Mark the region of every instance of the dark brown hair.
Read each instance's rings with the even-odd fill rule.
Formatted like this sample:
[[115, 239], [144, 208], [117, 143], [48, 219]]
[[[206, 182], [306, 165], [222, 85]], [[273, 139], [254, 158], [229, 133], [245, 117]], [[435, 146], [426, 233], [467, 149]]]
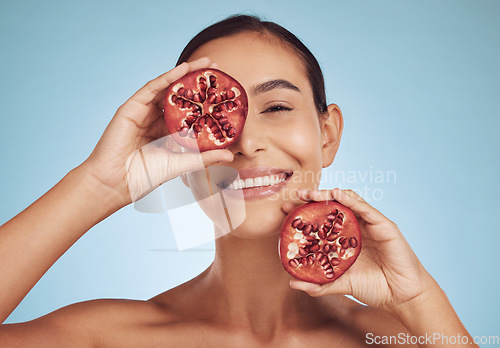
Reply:
[[247, 31], [255, 32], [263, 34], [269, 34], [281, 41], [285, 45], [292, 48], [301, 58], [306, 69], [306, 73], [312, 88], [314, 101], [317, 109], [320, 115], [324, 114], [327, 110], [324, 80], [322, 72], [318, 62], [314, 56], [306, 46], [293, 34], [283, 27], [273, 22], [264, 21], [257, 17], [245, 15], [234, 15], [207, 27], [195, 36], [187, 45], [182, 52], [177, 62], [178, 65], [188, 60], [191, 55], [202, 45], [215, 39], [229, 36]]

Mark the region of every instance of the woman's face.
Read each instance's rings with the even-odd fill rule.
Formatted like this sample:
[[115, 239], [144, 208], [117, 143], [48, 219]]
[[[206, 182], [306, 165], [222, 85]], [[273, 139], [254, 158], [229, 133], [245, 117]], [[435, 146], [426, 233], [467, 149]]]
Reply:
[[[234, 161], [228, 165], [239, 171], [240, 179], [262, 177], [262, 182], [266, 183], [266, 176], [273, 175], [284, 181], [278, 184], [257, 188], [243, 188], [241, 192], [245, 195], [246, 219], [233, 233], [250, 239], [265, 236], [278, 232], [284, 217], [282, 209], [284, 202], [296, 198], [295, 191], [300, 188], [317, 189], [323, 164], [322, 151], [323, 135], [311, 87], [300, 58], [290, 49], [284, 48], [276, 39], [262, 38], [259, 34], [248, 32], [210, 41], [201, 47], [190, 57], [190, 61], [203, 57], [209, 57], [222, 70], [237, 79], [246, 90], [249, 101], [248, 116], [240, 139], [228, 149], [234, 153]], [[190, 174], [189, 181], [191, 187], [196, 193], [200, 181], [206, 180], [206, 175]]]

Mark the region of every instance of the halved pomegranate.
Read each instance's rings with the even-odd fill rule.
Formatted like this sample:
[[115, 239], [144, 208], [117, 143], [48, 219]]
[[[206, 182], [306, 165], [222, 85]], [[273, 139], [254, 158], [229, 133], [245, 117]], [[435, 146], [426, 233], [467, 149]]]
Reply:
[[359, 225], [352, 211], [340, 203], [332, 201], [321, 201], [308, 203], [298, 207], [289, 213], [282, 226], [280, 238], [279, 251], [282, 263], [287, 272], [297, 279], [319, 284], [330, 283], [338, 278], [354, 264], [361, 250], [361, 234]]
[[248, 99], [245, 91], [239, 82], [227, 74], [217, 69], [201, 69], [187, 74], [171, 84], [167, 90], [164, 105], [164, 114], [168, 131], [176, 142], [183, 147], [202, 152], [209, 150], [226, 148], [236, 141], [242, 133], [248, 110]]

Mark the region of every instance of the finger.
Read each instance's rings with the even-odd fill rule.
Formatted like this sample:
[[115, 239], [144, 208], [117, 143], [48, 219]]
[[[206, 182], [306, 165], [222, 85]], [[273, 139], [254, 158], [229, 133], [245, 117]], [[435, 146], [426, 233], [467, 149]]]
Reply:
[[323, 286], [318, 284], [310, 283], [296, 279], [292, 279], [290, 282], [290, 287], [294, 289], [299, 290], [306, 292], [313, 297], [320, 296], [324, 288]]
[[333, 200], [333, 195], [331, 191], [332, 190], [317, 190], [303, 189], [297, 191], [297, 196], [301, 199], [305, 201], [320, 201]]
[[234, 160], [234, 156], [232, 152], [229, 150], [225, 149], [222, 149], [218, 150], [214, 150], [203, 152], [201, 154], [202, 160], [205, 167], [218, 163], [226, 163], [230, 162]]
[[309, 193], [309, 197], [314, 201], [324, 201], [331, 200], [333, 199], [333, 195], [331, 190], [311, 190]]
[[[292, 210], [303, 204], [308, 202], [312, 200], [308, 197], [308, 191], [311, 191], [308, 189], [299, 189], [291, 192], [291, 200], [288, 201], [283, 204], [282, 209], [285, 213], [289, 214]], [[298, 200], [295, 199], [294, 194], [294, 192], [298, 199]]]
[[290, 286], [294, 289], [301, 290], [307, 292], [310, 296], [315, 297], [334, 294], [343, 295], [351, 295], [350, 287], [348, 280], [344, 277], [345, 278], [340, 278], [331, 283], [319, 285], [319, 284], [310, 283], [296, 279], [292, 279], [290, 282]]
[[349, 194], [337, 188], [332, 190], [333, 198], [342, 204], [349, 208], [356, 214], [369, 224], [378, 224], [389, 220], [381, 213], [363, 200], [361, 200], [354, 198]]
[[142, 104], [146, 105], [153, 101], [158, 96], [159, 92], [165, 89], [173, 82], [183, 76], [187, 73], [189, 69], [189, 65], [187, 63], [184, 63], [148, 82], [131, 97], [128, 101], [135, 101]]
[[132, 99], [142, 104], [148, 104], [156, 99], [159, 93], [167, 88], [170, 84], [183, 76], [187, 73], [201, 68], [209, 66], [210, 62], [209, 58], [204, 57], [189, 63], [184, 62], [173, 69], [148, 82], [148, 83], [134, 94], [131, 99]]
[[202, 169], [210, 165], [217, 163], [226, 163], [233, 160], [233, 156], [232, 152], [226, 149], [208, 151], [203, 153], [193, 152], [173, 152], [168, 146], [171, 137], [165, 137], [146, 144], [129, 156], [126, 163], [127, 181], [128, 186], [131, 197], [134, 202], [165, 182], [174, 178], [181, 174]]
[[285, 213], [289, 214], [291, 212], [296, 208], [308, 202], [305, 202], [301, 201], [295, 202], [288, 201], [283, 204], [282, 209]]
[[311, 196], [310, 198], [310, 194], [309, 196], [311, 190], [309, 189], [299, 189], [295, 192], [297, 192], [297, 197], [302, 200], [306, 202], [308, 202], [312, 201]]
[[172, 170], [171, 175], [176, 176], [181, 174], [200, 170], [217, 163], [226, 163], [231, 162], [234, 158], [232, 152], [226, 149], [222, 149], [218, 150], [214, 150], [201, 153], [192, 152], [176, 153], [171, 153], [172, 159]]
[[[191, 72], [200, 69], [208, 67], [211, 68], [218, 68], [218, 65], [216, 63], [212, 63], [208, 66], [210, 62], [209, 58], [204, 57], [192, 62], [188, 62], [189, 67], [187, 72]], [[164, 107], [165, 99], [165, 91], [160, 92], [155, 99], [156, 101], [156, 105], [158, 109], [163, 110], [165, 106]]]
[[285, 202], [283, 205], [282, 210], [286, 213], [288, 214], [296, 208], [299, 204], [297, 204], [290, 202]]
[[188, 62], [189, 66], [189, 70], [187, 71], [191, 72], [200, 69], [208, 67], [212, 65], [213, 64], [209, 58], [207, 57], [203, 57], [191, 62]]
[[363, 202], [365, 202], [365, 200], [359, 195], [354, 191], [349, 189], [344, 189], [346, 190], [341, 190], [345, 193], [353, 198]]
[[291, 202], [287, 202], [283, 205], [282, 210], [287, 213], [289, 213], [295, 208], [305, 202], [320, 201], [331, 200], [333, 199], [330, 190], [321, 190], [302, 189], [298, 189], [296, 192], [298, 198], [304, 202], [293, 203]]

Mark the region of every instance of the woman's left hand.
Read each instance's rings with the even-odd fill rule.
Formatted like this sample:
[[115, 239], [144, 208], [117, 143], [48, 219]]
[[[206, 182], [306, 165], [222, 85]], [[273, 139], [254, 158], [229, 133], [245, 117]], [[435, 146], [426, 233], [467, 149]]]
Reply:
[[[298, 197], [304, 201], [314, 201], [335, 200], [351, 209], [357, 218], [361, 229], [363, 244], [361, 252], [356, 262], [344, 275], [332, 283], [321, 285], [309, 283], [294, 279], [290, 282], [293, 288], [305, 291], [312, 296], [320, 296], [330, 294], [351, 295], [365, 304], [391, 311], [395, 310], [400, 306], [423, 295], [428, 289], [438, 287], [437, 284], [424, 268], [396, 225], [381, 213], [366, 202], [353, 191], [336, 189], [335, 190], [302, 190], [298, 191]], [[283, 208], [288, 212], [293, 208], [290, 203]]]

